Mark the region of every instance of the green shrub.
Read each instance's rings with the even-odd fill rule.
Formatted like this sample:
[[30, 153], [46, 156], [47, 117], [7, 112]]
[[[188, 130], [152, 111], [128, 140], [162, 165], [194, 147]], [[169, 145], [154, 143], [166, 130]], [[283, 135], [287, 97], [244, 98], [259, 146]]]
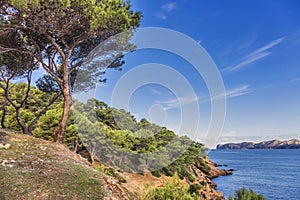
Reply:
[[156, 177], [161, 177], [160, 171], [158, 170], [154, 170], [156, 171], [151, 171], [151, 174]]
[[252, 189], [248, 190], [245, 188], [240, 189], [242, 190], [238, 190], [235, 192], [235, 196], [233, 198], [231, 195], [229, 196], [228, 200], [266, 200], [266, 198], [264, 196], [260, 194], [256, 194]]
[[199, 191], [202, 187], [202, 185], [198, 184], [192, 184], [191, 186], [190, 184], [189, 193], [192, 194], [198, 194], [198, 189]]
[[105, 167], [102, 163], [101, 165], [97, 165], [93, 167], [98, 171], [104, 172], [104, 167]]
[[203, 181], [202, 182], [201, 180], [200, 185], [205, 186], [207, 185], [207, 182]]
[[197, 191], [200, 185], [195, 184], [192, 188], [189, 186], [183, 186], [179, 177], [177, 173], [175, 173], [173, 178], [172, 181], [167, 181], [166, 185], [163, 187], [159, 187], [151, 188], [150, 184], [146, 184], [144, 187], [144, 190], [142, 195], [140, 199], [145, 200], [168, 200], [166, 199], [173, 200], [197, 200], [198, 198], [198, 193]]
[[116, 173], [115, 169], [111, 168], [106, 168], [105, 167], [104, 172], [106, 175], [111, 176], [117, 179], [119, 183], [126, 183], [127, 181], [117, 173]]
[[201, 159], [200, 162], [200, 167], [201, 171], [207, 174], [210, 172], [210, 167], [207, 165], [203, 159]]
[[187, 171], [186, 172], [186, 176], [184, 176], [188, 178], [187, 179], [191, 182], [192, 182], [196, 181], [196, 179], [192, 174]]

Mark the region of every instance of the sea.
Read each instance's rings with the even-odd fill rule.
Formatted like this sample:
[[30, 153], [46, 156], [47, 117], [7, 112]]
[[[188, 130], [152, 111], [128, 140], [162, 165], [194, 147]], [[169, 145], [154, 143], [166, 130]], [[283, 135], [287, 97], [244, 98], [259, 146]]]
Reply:
[[229, 194], [234, 195], [235, 191], [244, 187], [249, 189], [253, 189], [256, 193], [261, 194], [268, 200], [300, 200], [300, 149], [274, 149], [270, 150], [256, 149], [254, 150], [211, 150], [208, 154], [209, 158], [214, 162], [223, 166], [218, 168], [227, 169], [233, 169], [233, 175], [218, 177], [212, 180], [217, 184], [217, 190], [222, 191], [226, 199], [228, 199]]

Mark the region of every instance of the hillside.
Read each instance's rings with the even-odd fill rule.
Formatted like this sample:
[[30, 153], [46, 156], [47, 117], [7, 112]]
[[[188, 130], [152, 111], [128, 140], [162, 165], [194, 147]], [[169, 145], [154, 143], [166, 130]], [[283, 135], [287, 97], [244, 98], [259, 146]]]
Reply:
[[64, 146], [47, 141], [24, 135], [11, 133], [1, 130], [0, 133], [0, 144], [9, 144], [0, 149], [0, 199], [103, 199], [107, 198], [124, 199], [132, 199], [132, 195], [114, 179], [94, 169], [88, 161], [77, 154], [71, 152]]
[[[129, 112], [122, 109], [116, 109], [96, 99], [90, 99], [84, 103], [74, 100], [67, 124], [65, 136], [63, 142], [65, 146], [54, 144], [50, 141], [54, 141], [53, 132], [59, 123], [62, 113], [62, 104], [58, 102], [49, 107], [36, 123], [31, 132], [34, 137], [10, 133], [3, 137], [6, 141], [0, 142], [1, 156], [1, 162], [4, 169], [1, 175], [6, 181], [1, 184], [6, 196], [12, 197], [17, 194], [21, 199], [44, 198], [64, 198], [83, 199], [87, 198], [102, 199], [111, 193], [118, 199], [138, 199], [148, 182], [151, 186], [151, 190], [157, 195], [171, 184], [174, 190], [168, 194], [167, 199], [175, 192], [177, 196], [186, 195], [188, 199], [224, 199], [221, 193], [216, 191], [216, 186], [210, 179], [220, 175], [226, 175], [232, 173], [224, 170], [218, 170], [215, 165], [207, 158], [205, 146], [199, 142], [193, 141], [186, 136], [180, 136], [165, 127], [161, 127], [144, 119], [138, 120]], [[43, 103], [38, 95], [31, 95], [21, 108], [20, 118], [27, 125], [34, 121], [34, 117], [41, 108]], [[23, 131], [17, 121], [14, 109], [11, 104], [6, 104], [6, 112], [0, 112], [1, 117], [4, 123], [3, 127], [19, 132]], [[23, 94], [22, 90], [28, 86], [22, 82], [14, 85], [15, 90], [10, 93], [18, 102]], [[31, 91], [46, 98], [48, 94], [32, 86]], [[121, 192], [106, 190], [112, 187]], [[179, 178], [184, 186], [178, 185]]]
[[[122, 185], [114, 178], [94, 169], [90, 163], [79, 155], [72, 152], [64, 146], [40, 139], [24, 135], [12, 133], [4, 130], [0, 130], [0, 144], [2, 144], [0, 148], [0, 188], [1, 186], [0, 199], [139, 199], [141, 193], [145, 184], [149, 182], [152, 186], [163, 187], [168, 179], [172, 178], [163, 175], [159, 178], [154, 176], [149, 173], [143, 175], [127, 173], [118, 173], [127, 181]], [[206, 162], [212, 170], [210, 174], [203, 173], [196, 164], [191, 166], [189, 170], [194, 171], [196, 178], [196, 182], [200, 182], [204, 185], [199, 192], [199, 199], [224, 199], [221, 192], [215, 190], [216, 185], [209, 178], [229, 174], [225, 171], [218, 170], [213, 163], [206, 158]], [[183, 180], [183, 184], [187, 184], [187, 181]]]
[[291, 139], [291, 140], [284, 141], [276, 140], [264, 141], [257, 143], [250, 142], [234, 143], [221, 144], [217, 145], [217, 149], [300, 149], [300, 140], [295, 139]]

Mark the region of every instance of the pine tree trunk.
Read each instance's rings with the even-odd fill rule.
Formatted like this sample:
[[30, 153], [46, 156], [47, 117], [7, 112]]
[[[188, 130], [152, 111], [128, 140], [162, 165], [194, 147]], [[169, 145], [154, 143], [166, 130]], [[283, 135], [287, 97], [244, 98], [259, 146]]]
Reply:
[[69, 82], [69, 75], [67, 67], [67, 62], [66, 60], [63, 64], [63, 68], [64, 72], [63, 77], [63, 84], [62, 88], [63, 96], [64, 101], [63, 112], [60, 124], [59, 125], [54, 131], [54, 142], [62, 144], [63, 142], [64, 137], [66, 128], [67, 126], [67, 122], [70, 110], [71, 102], [71, 96]]
[[23, 134], [30, 135], [31, 137], [32, 134], [29, 130], [26, 125], [20, 125], [22, 130]]
[[16, 119], [18, 123], [22, 130], [23, 134], [29, 135], [33, 135], [32, 134], [29, 130], [25, 123], [22, 122], [21, 117], [20, 110], [21, 108], [19, 107], [17, 108], [16, 109]]
[[[68, 116], [69, 116], [71, 102], [71, 98], [69, 90], [69, 88], [68, 86], [66, 90], [65, 88], [63, 92], [64, 102], [63, 112], [62, 116], [61, 121], [58, 127], [55, 129], [54, 134], [54, 139], [56, 143], [63, 143], [64, 136], [67, 125]], [[64, 91], [67, 90], [69, 91]]]
[[3, 107], [3, 111], [1, 119], [1, 126], [2, 128], [6, 128], [5, 123], [5, 119], [7, 110], [6, 106], [7, 102], [6, 98], [4, 98]]

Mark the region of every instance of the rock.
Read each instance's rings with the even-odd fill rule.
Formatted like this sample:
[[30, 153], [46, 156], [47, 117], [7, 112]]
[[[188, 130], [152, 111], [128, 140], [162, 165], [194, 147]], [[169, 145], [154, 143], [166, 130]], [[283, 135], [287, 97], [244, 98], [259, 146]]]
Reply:
[[7, 161], [9, 160], [6, 159], [2, 160], [2, 161], [1, 165], [3, 166], [7, 166], [5, 165], [9, 162]]
[[198, 162], [193, 165], [189, 166], [189, 167], [188, 171], [192, 174], [194, 174], [198, 183], [205, 183], [202, 188], [199, 192], [199, 199], [208, 200], [225, 200], [224, 196], [223, 196], [222, 192], [216, 190], [217, 186], [211, 179], [219, 176], [223, 176], [232, 174], [232, 172], [228, 170], [221, 170], [217, 168], [218, 165], [214, 163], [207, 157], [204, 157], [204, 162], [209, 166], [211, 170], [210, 170], [209, 174], [207, 174], [202, 171], [201, 172], [201, 167]]
[[4, 144], [0, 143], [0, 149], [9, 149], [11, 146], [11, 144]]
[[219, 176], [224, 176], [233, 174], [232, 173], [232, 171], [223, 169], [218, 169], [216, 165], [210, 160], [209, 159], [207, 156], [205, 159], [205, 161], [208, 165], [210, 167], [210, 171], [209, 174], [210, 178], [215, 178]]
[[47, 147], [41, 146], [40, 145], [40, 149], [44, 151], [48, 148]]
[[10, 167], [11, 169], [14, 165], [16, 161], [11, 158], [10, 159], [6, 159], [2, 160], [2, 161], [1, 165], [5, 167]]

